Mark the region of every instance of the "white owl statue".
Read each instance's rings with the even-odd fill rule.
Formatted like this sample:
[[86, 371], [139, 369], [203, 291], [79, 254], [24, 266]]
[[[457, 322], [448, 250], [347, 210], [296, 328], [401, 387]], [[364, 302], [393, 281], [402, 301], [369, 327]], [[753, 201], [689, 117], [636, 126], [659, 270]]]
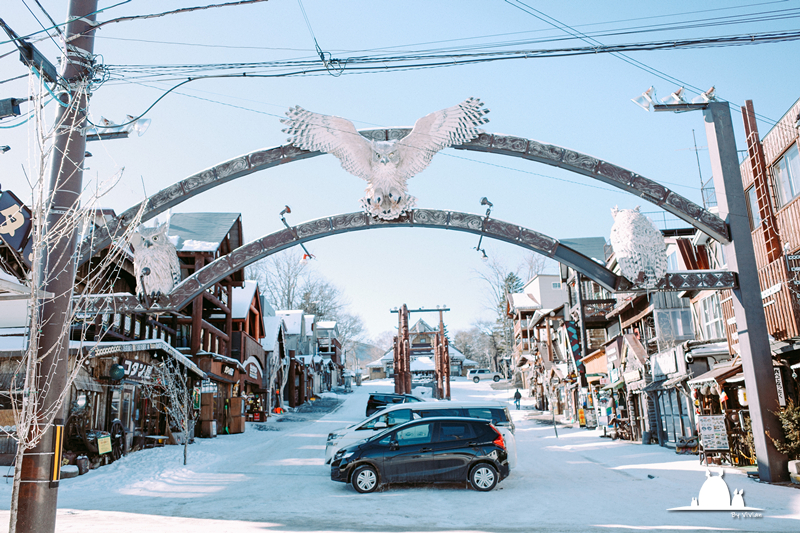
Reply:
[[373, 141], [362, 136], [351, 121], [340, 117], [324, 115], [308, 111], [298, 106], [290, 109], [286, 114], [287, 118], [280, 120], [287, 126], [283, 131], [290, 135], [289, 142], [301, 149], [327, 152], [337, 157], [345, 170], [367, 181], [369, 185], [361, 202], [365, 211], [375, 217], [385, 220], [395, 220], [414, 206], [417, 200], [408, 193], [407, 180], [426, 168], [435, 154], [444, 148], [470, 141], [483, 132], [477, 127], [488, 122], [487, 111], [479, 99], [470, 98], [459, 104], [427, 115], [417, 120], [411, 132], [403, 138], [383, 141]]
[[663, 236], [653, 222], [647, 217], [640, 213], [638, 205], [635, 209], [612, 209], [612, 215], [615, 220], [611, 230], [610, 241], [623, 276], [639, 287], [648, 288], [654, 288], [659, 280], [665, 276], [667, 269], [666, 247]]
[[134, 234], [131, 244], [134, 250], [134, 270], [136, 278], [136, 295], [140, 302], [145, 303], [149, 300], [151, 303], [157, 301], [160, 297], [169, 293], [181, 280], [181, 273], [180, 264], [175, 246], [171, 243], [168, 237], [168, 224], [165, 223], [153, 228], [140, 226]]

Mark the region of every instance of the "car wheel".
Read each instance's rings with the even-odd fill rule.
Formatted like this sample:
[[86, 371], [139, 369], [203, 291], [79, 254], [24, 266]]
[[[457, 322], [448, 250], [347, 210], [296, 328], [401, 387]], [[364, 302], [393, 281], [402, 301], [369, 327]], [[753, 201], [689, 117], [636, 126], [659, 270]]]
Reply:
[[500, 381], [500, 377], [498, 376], [494, 376], [493, 379], [494, 382], [498, 382]]
[[475, 383], [479, 383], [480, 379], [479, 377], [474, 377], [473, 380]]
[[378, 477], [374, 468], [368, 465], [364, 465], [357, 468], [352, 475], [351, 482], [355, 490], [360, 493], [369, 493], [375, 491], [378, 486]]
[[481, 463], [471, 469], [469, 477], [469, 482], [473, 489], [480, 491], [491, 491], [496, 485], [498, 481], [498, 474], [496, 469], [491, 465], [487, 463]]

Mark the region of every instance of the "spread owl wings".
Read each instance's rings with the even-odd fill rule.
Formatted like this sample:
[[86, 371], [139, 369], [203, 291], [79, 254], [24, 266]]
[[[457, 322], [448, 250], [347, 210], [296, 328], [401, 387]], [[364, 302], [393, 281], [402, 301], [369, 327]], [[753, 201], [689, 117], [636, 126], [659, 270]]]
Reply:
[[[425, 169], [435, 153], [444, 148], [471, 140], [483, 132], [477, 127], [489, 121], [485, 116], [488, 112], [479, 99], [469, 98], [460, 104], [429, 114], [417, 120], [411, 132], [404, 138], [391, 142], [397, 155], [398, 163], [394, 171], [394, 177], [404, 181]], [[375, 176], [376, 170], [373, 146], [369, 140], [360, 135], [351, 121], [343, 118], [315, 113], [297, 106], [287, 111], [287, 118], [280, 121], [288, 126], [283, 131], [290, 135], [289, 142], [304, 150], [328, 152], [337, 157], [345, 170], [369, 182]]]

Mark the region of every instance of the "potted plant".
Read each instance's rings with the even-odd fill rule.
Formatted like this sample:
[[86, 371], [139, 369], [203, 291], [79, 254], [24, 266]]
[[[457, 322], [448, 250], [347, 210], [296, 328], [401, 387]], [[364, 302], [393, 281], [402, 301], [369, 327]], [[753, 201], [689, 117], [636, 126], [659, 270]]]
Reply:
[[794, 404], [793, 400], [789, 399], [787, 406], [781, 411], [776, 413], [781, 423], [784, 437], [782, 441], [774, 439], [771, 435], [768, 435], [778, 451], [788, 456], [789, 460], [789, 470], [792, 482], [800, 484], [800, 406]]

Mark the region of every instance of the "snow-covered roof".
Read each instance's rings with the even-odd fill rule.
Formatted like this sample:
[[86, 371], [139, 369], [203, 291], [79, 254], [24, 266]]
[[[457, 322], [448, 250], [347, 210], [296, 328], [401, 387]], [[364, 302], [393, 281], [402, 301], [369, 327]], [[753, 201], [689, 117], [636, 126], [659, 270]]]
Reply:
[[417, 333], [425, 333], [438, 331], [438, 329], [434, 329], [423, 320], [424, 319], [419, 319], [409, 330], [410, 332]]
[[219, 354], [202, 350], [197, 352], [198, 356], [202, 355], [206, 355], [210, 356], [214, 359], [225, 363], [231, 365], [236, 366], [241, 370], [239, 371], [245, 372], [246, 370], [243, 364], [239, 360]]
[[242, 244], [242, 238], [236, 224], [241, 215], [237, 213], [176, 213], [171, 216], [169, 224], [169, 233], [170, 239], [175, 244], [177, 251], [190, 252], [216, 252], [224, 239], [230, 233], [232, 247], [236, 248]]
[[465, 358], [462, 363], [462, 367], [477, 367], [478, 365], [479, 364], [475, 361]]
[[233, 319], [246, 319], [249, 312], [250, 307], [258, 287], [258, 281], [248, 280], [244, 282], [244, 287], [234, 287], [232, 291], [231, 313]]
[[510, 294], [511, 304], [514, 309], [519, 310], [533, 310], [541, 308], [541, 304], [530, 294], [526, 293], [514, 293]]
[[332, 329], [336, 328], [338, 322], [334, 321], [318, 321], [317, 324], [317, 330], [324, 329]]
[[434, 371], [434, 364], [430, 357], [418, 357], [417, 359], [411, 362], [410, 367], [411, 371]]
[[262, 348], [266, 351], [273, 351], [277, 348], [279, 335], [284, 323], [284, 318], [280, 316], [269, 316], [267, 317], [263, 317], [264, 329], [265, 337], [260, 341]]
[[301, 329], [304, 313], [302, 310], [276, 310], [276, 316], [284, 317], [283, 318], [287, 334], [292, 335], [299, 335], [302, 333]]
[[366, 365], [367, 368], [373, 368], [382, 367], [384, 366], [382, 358], [371, 362]]

